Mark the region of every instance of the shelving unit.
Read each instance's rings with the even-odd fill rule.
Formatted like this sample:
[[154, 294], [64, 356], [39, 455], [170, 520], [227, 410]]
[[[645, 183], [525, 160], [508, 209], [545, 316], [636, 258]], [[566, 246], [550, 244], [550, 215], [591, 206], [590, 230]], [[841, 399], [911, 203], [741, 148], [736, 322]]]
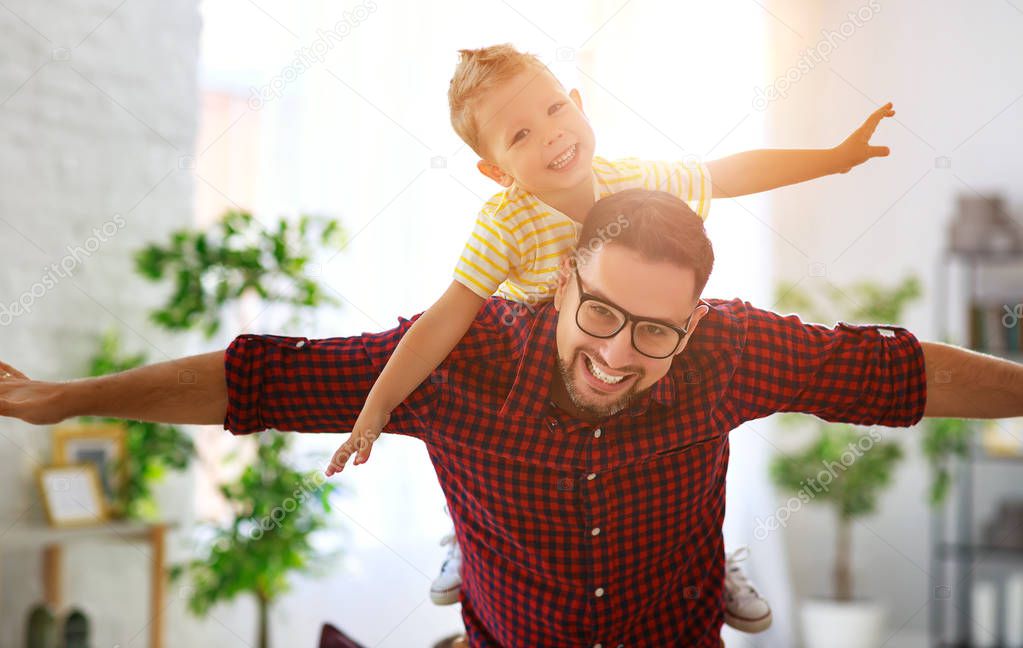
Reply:
[[42, 526], [16, 526], [5, 531], [0, 537], [0, 552], [15, 550], [42, 550], [42, 586], [45, 603], [53, 610], [63, 611], [63, 580], [64, 546], [71, 543], [84, 542], [109, 542], [120, 543], [138, 541], [148, 542], [150, 549], [150, 590], [148, 630], [150, 648], [162, 648], [164, 641], [166, 596], [165, 545], [168, 526], [163, 524], [147, 524], [131, 522], [111, 522], [92, 526], [65, 529]]
[[[1023, 457], [990, 456], [982, 449], [975, 433], [971, 438], [968, 455], [959, 461], [947, 502], [933, 510], [930, 524], [931, 548], [929, 584], [930, 644], [936, 648], [972, 648], [972, 594], [978, 564], [996, 562], [1023, 570], [1023, 548], [992, 546], [979, 541], [975, 516], [976, 473], [981, 469], [1001, 465], [1019, 475], [1017, 483], [1023, 486]], [[967, 332], [967, 347], [1023, 363], [1023, 321], [998, 333], [1004, 337], [995, 348], [976, 348], [978, 339], [986, 340], [984, 322], [977, 322], [978, 312], [1004, 305], [984, 294], [984, 272], [994, 268], [1018, 266], [1020, 274], [1015, 302], [1009, 306], [1011, 315], [1015, 315], [1015, 304], [1023, 302], [1023, 253], [970, 254], [947, 251], [940, 260], [938, 288], [938, 318], [940, 339], [951, 340], [951, 317], [959, 317]], [[951, 304], [952, 273], [962, 270], [961, 300]], [[1003, 589], [998, 588], [999, 621], [1006, 613]], [[993, 630], [1001, 640], [998, 646], [1005, 645], [1001, 624]], [[987, 333], [998, 330], [987, 323]], [[954, 499], [954, 515], [948, 515]], [[984, 317], [995, 317], [996, 313], [987, 312]]]

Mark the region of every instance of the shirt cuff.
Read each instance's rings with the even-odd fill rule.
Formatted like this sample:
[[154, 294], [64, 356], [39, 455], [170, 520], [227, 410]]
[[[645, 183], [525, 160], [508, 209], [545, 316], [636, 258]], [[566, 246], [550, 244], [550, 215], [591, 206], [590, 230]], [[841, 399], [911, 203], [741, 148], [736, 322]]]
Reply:
[[876, 354], [877, 374], [876, 393], [867, 398], [873, 402], [867, 410], [880, 413], [869, 423], [891, 427], [908, 427], [919, 423], [923, 418], [927, 397], [927, 381], [923, 348], [916, 336], [905, 328], [887, 325], [854, 325], [838, 322], [838, 328], [859, 333], [868, 344], [880, 345], [882, 350]]
[[264, 379], [266, 368], [280, 365], [283, 355], [291, 350], [300, 349], [309, 343], [307, 338], [266, 335], [243, 335], [236, 338], [225, 351], [225, 376], [227, 388], [227, 407], [223, 428], [237, 435], [264, 431], [268, 427], [262, 419], [261, 408]]

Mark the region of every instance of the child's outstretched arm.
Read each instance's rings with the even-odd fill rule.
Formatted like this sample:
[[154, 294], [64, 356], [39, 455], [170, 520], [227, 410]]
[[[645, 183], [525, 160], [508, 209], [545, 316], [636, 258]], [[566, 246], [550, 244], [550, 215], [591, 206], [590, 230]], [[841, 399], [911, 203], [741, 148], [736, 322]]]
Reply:
[[837, 173], [844, 173], [873, 157], [885, 157], [890, 152], [888, 147], [870, 145], [870, 140], [881, 120], [896, 114], [889, 102], [872, 113], [861, 126], [836, 147], [828, 149], [766, 149], [749, 151], [707, 162], [713, 188], [712, 198], [732, 197], [756, 193]]
[[328, 477], [343, 470], [350, 456], [358, 451], [355, 466], [369, 460], [372, 445], [389, 419], [389, 413], [410, 395], [441, 363], [451, 352], [466, 333], [486, 300], [458, 282], [454, 280], [440, 299], [422, 314], [401, 339], [369, 393], [349, 438], [338, 448], [325, 472]]

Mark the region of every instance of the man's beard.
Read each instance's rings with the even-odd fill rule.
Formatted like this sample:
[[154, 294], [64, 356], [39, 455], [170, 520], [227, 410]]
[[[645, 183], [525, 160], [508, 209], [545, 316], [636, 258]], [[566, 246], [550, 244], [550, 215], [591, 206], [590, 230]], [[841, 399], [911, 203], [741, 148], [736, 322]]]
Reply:
[[[604, 418], [612, 416], [622, 411], [628, 407], [639, 393], [634, 386], [610, 403], [598, 405], [587, 402], [580, 391], [570, 369], [580, 362], [582, 350], [576, 350], [570, 362], [566, 364], [558, 353], [557, 358], [557, 365], [566, 391], [574, 406], [586, 414], [594, 418]], [[643, 378], [643, 373], [637, 371], [636, 384]], [[581, 364], [585, 365], [585, 359], [581, 359]], [[585, 366], [581, 370], [587, 370]]]

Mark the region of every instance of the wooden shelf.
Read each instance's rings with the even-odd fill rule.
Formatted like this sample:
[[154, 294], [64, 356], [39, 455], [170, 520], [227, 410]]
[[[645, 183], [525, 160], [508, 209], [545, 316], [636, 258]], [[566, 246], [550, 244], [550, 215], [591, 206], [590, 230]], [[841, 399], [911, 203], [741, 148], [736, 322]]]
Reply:
[[34, 524], [15, 526], [0, 532], [0, 549], [28, 549], [42, 552], [42, 573], [44, 600], [51, 609], [59, 611], [63, 605], [63, 583], [64, 545], [84, 541], [100, 541], [114, 543], [138, 541], [147, 542], [151, 549], [150, 561], [149, 644], [150, 648], [163, 648], [166, 600], [165, 592], [166, 588], [165, 550], [167, 529], [173, 526], [164, 523], [110, 522], [91, 526], [68, 528], [58, 528]]
[[0, 535], [0, 547], [8, 548], [29, 547], [37, 548], [43, 545], [55, 543], [65, 543], [96, 539], [114, 541], [148, 541], [148, 536], [155, 527], [174, 528], [174, 524], [130, 522], [112, 522], [96, 525], [71, 528], [59, 528], [46, 525], [22, 525], [9, 528]]

